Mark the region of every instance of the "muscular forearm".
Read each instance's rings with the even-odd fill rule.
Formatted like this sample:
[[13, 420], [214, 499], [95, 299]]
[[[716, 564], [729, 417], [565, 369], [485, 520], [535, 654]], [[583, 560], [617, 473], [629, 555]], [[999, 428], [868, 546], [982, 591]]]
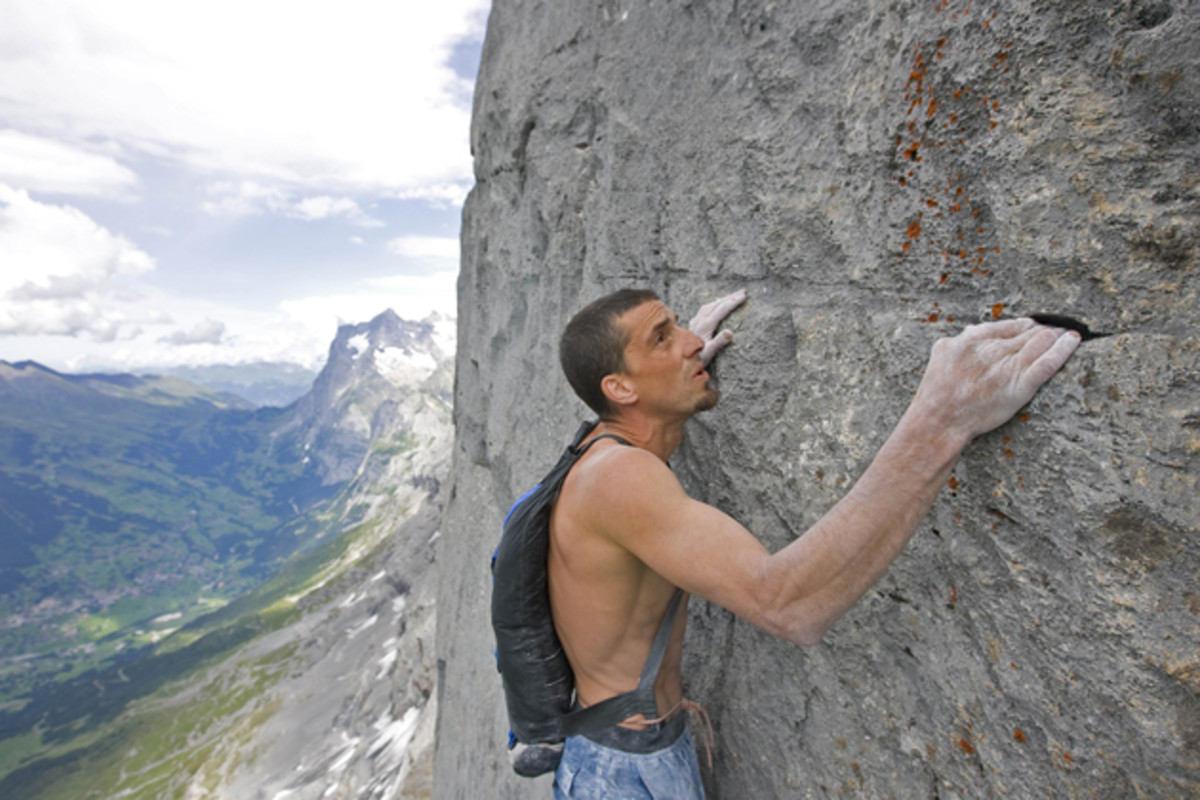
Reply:
[[769, 628], [778, 635], [801, 644], [815, 643], [880, 577], [907, 544], [921, 520], [925, 517], [968, 439], [948, 433], [933, 416], [914, 403], [851, 491], [803, 536], [765, 561], [762, 585], [768, 594]]
[[957, 337], [937, 341], [913, 402], [873, 462], [845, 498], [796, 542], [763, 562], [760, 598], [768, 627], [784, 637], [803, 643], [815, 641], [863, 595], [899, 554], [931, 506], [963, 448], [974, 437], [1005, 423], [1064, 364], [1081, 340], [1076, 333], [1037, 325], [1031, 320], [1016, 320], [971, 327]]

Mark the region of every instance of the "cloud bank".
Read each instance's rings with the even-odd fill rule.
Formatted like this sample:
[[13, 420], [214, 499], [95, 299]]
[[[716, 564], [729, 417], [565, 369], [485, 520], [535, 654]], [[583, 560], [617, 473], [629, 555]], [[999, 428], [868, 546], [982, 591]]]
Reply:
[[329, 194], [367, 192], [441, 201], [462, 197], [471, 182], [468, 135], [471, 83], [458, 77], [448, 63], [455, 43], [480, 33], [489, 3], [478, 0], [449, 0], [420, 4], [346, 0], [334, 7], [274, 0], [165, 3], [154, 0], [4, 0], [4, 24], [0, 30], [0, 111], [11, 126], [29, 134], [74, 143], [117, 141], [123, 149], [178, 161], [200, 171], [252, 177], [271, 184], [320, 189]]
[[87, 196], [121, 196], [137, 185], [137, 177], [133, 171], [123, 166], [109, 155], [95, 153], [53, 140], [9, 129], [0, 131], [0, 182], [41, 193]]
[[[136, 369], [146, 365], [228, 363], [267, 360], [320, 363], [339, 322], [362, 321], [390, 307], [409, 319], [454, 312], [458, 243], [455, 237], [387, 235], [383, 230], [398, 221], [395, 201], [413, 201], [451, 215], [473, 183], [468, 135], [472, 86], [451, 67], [456, 46], [481, 40], [489, 0], [451, 0], [423, 5], [347, 0], [334, 7], [269, 0], [162, 3], [149, 0], [0, 0], [0, 344], [5, 358], [34, 358], [65, 369]], [[194, 277], [252, 267], [252, 256], [227, 267], [220, 258], [233, 241], [255, 253], [268, 251], [279, 242], [253, 236], [279, 236], [269, 217], [311, 223], [344, 246], [344, 256], [318, 242], [303, 274], [329, 273], [329, 292], [306, 282], [292, 297], [265, 305], [250, 296], [212, 300]], [[213, 254], [179, 267], [169, 253], [200, 253]], [[394, 259], [397, 276], [372, 279], [384, 259]], [[168, 287], [200, 287], [184, 297]]]
[[153, 270], [154, 259], [127, 240], [104, 229], [77, 209], [37, 202], [24, 191], [0, 185], [0, 334], [13, 335], [51, 334], [76, 336], [87, 334], [102, 342], [136, 334], [139, 319], [147, 316], [136, 310], [137, 291], [125, 279]]

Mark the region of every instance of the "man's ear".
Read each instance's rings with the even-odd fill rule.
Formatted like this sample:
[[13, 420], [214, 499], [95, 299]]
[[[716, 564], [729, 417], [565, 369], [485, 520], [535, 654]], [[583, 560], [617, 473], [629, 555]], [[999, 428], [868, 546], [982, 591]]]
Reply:
[[601, 385], [602, 391], [608, 400], [615, 405], [630, 405], [638, 399], [636, 391], [628, 376], [621, 374], [609, 374], [602, 379]]

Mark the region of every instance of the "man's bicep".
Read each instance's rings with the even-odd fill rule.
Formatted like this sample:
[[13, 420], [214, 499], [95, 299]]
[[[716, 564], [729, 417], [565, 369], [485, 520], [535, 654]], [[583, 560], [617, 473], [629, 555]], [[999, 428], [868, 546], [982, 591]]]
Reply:
[[690, 498], [664, 465], [665, 475], [644, 476], [628, 487], [623, 524], [614, 526], [613, 538], [654, 571], [673, 584], [724, 607], [756, 624], [762, 624], [762, 604], [758, 597], [763, 564], [768, 556], [766, 549], [745, 527], [720, 510]]

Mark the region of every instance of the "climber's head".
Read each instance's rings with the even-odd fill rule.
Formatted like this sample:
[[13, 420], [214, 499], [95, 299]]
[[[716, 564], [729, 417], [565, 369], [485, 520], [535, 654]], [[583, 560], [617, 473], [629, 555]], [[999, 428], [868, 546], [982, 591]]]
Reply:
[[624, 289], [597, 300], [575, 315], [568, 324], [560, 342], [560, 360], [569, 381], [576, 392], [602, 419], [609, 420], [620, 412], [635, 408], [655, 418], [677, 418], [681, 420], [717, 404], [717, 392], [708, 386], [708, 375], [700, 361], [703, 339], [679, 325], [676, 315], [652, 291]]

